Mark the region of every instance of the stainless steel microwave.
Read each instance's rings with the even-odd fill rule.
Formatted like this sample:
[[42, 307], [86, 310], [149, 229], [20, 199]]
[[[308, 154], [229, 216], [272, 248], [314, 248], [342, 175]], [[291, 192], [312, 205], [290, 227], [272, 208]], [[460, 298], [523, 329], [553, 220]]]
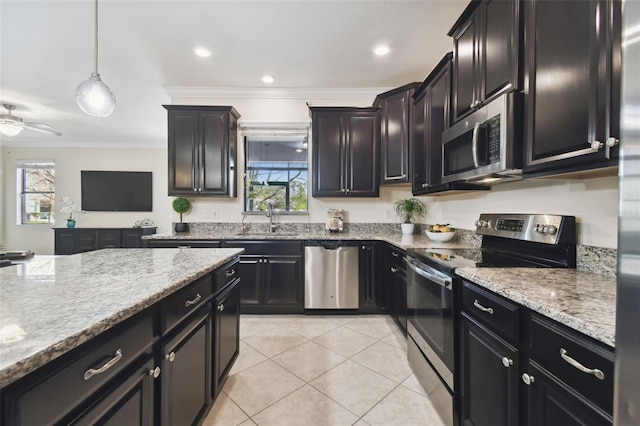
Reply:
[[467, 117], [454, 124], [442, 133], [442, 182], [463, 181], [486, 185], [507, 181], [521, 179], [522, 175], [523, 109], [523, 94], [511, 91], [502, 95]]

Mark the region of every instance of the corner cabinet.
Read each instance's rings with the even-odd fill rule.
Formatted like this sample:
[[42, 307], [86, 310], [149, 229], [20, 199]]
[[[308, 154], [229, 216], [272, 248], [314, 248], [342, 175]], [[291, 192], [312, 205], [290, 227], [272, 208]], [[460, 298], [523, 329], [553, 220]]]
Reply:
[[381, 184], [408, 183], [410, 179], [409, 144], [412, 120], [412, 96], [419, 83], [411, 83], [376, 96], [373, 106], [380, 108], [381, 132], [380, 138], [381, 146]]
[[364, 108], [336, 107], [310, 107], [312, 122], [312, 166], [313, 170], [312, 197], [379, 197], [379, 165], [380, 121], [379, 109], [374, 107]]
[[235, 197], [237, 185], [236, 179], [237, 135], [237, 122], [240, 116], [232, 106], [202, 106], [164, 105], [168, 112], [168, 196], [214, 196]]
[[412, 101], [412, 132], [410, 142], [410, 156], [412, 163], [412, 175], [411, 179], [413, 195], [427, 194], [430, 185], [440, 184], [442, 172], [442, 132], [450, 126], [451, 93], [452, 53], [448, 53], [438, 64], [424, 81], [415, 91]]
[[485, 0], [471, 2], [449, 33], [454, 38], [453, 79], [453, 122], [457, 121], [482, 105], [504, 92], [521, 89], [521, 73], [519, 57], [519, 51], [522, 41], [522, 29], [520, 24], [521, 2], [517, 0]]
[[534, 0], [526, 2], [526, 41], [525, 50], [527, 79], [525, 113], [525, 142], [526, 152], [523, 169], [525, 176], [549, 175], [617, 165], [619, 132], [621, 45], [620, 13], [621, 2], [613, 0], [587, 1], [545, 1]]

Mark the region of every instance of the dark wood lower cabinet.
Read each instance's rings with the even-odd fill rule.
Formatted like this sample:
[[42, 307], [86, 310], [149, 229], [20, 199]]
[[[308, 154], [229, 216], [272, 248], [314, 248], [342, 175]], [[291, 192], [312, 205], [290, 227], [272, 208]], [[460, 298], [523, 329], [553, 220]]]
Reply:
[[213, 384], [212, 395], [214, 398], [218, 396], [225, 382], [229, 372], [239, 354], [239, 329], [240, 307], [240, 280], [235, 280], [224, 289], [222, 294], [215, 297], [213, 305], [214, 324], [213, 341]]
[[392, 248], [387, 253], [385, 265], [386, 269], [385, 275], [387, 290], [387, 298], [389, 313], [403, 332], [406, 336], [407, 322], [407, 275], [406, 268], [403, 263], [404, 253], [398, 249]]
[[125, 374], [124, 378], [116, 383], [105, 392], [105, 397], [97, 401], [81, 414], [67, 423], [75, 425], [85, 425], [126, 426], [150, 426], [154, 424], [154, 384], [155, 378], [153, 372], [155, 368], [154, 359], [149, 357], [129, 373]]
[[302, 312], [304, 305], [303, 270], [303, 255], [297, 256], [266, 256], [263, 258], [264, 280], [264, 294], [263, 303], [267, 309], [270, 309], [276, 312], [281, 309]]
[[147, 247], [147, 241], [140, 238], [144, 235], [151, 235], [156, 233], [156, 227], [140, 228], [80, 228], [54, 228], [55, 247], [54, 251], [56, 255], [66, 255], [108, 248], [142, 248]]
[[485, 426], [518, 425], [519, 353], [517, 349], [463, 314], [462, 319], [461, 372], [460, 370], [461, 400], [462, 400], [460, 417], [463, 425]]
[[161, 425], [188, 425], [195, 424], [207, 411], [211, 397], [211, 324], [210, 305], [198, 314], [175, 336], [162, 345], [161, 378]]
[[528, 405], [527, 422], [528, 426], [604, 426], [611, 425], [612, 421], [610, 416], [594, 405], [590, 403], [543, 368], [532, 361], [527, 369], [530, 383], [527, 387], [527, 399]]

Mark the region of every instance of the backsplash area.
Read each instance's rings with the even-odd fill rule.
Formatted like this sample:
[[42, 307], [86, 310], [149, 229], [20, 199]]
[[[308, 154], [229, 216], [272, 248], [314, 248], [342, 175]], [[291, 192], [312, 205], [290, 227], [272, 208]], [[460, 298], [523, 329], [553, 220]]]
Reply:
[[[616, 276], [617, 250], [606, 248], [582, 245], [577, 245], [577, 270], [608, 276]], [[366, 234], [377, 236], [392, 235], [401, 233], [400, 225], [396, 223], [344, 223], [344, 236], [348, 239], [349, 233]], [[195, 222], [189, 224], [192, 233], [214, 234], [234, 233], [243, 231], [241, 222], [232, 223]], [[302, 235], [311, 234], [315, 237], [325, 231], [325, 223], [279, 223], [277, 232], [294, 233]], [[459, 228], [453, 242], [470, 247], [480, 247], [482, 238], [473, 231]], [[266, 233], [268, 229], [268, 223], [252, 223], [244, 225], [250, 227], [244, 231], [248, 233]], [[421, 224], [415, 224], [415, 234], [423, 234], [426, 225]]]

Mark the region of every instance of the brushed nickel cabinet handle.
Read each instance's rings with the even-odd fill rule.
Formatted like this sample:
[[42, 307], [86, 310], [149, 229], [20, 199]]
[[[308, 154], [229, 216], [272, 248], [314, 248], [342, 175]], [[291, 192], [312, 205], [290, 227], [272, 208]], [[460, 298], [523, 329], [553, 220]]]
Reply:
[[198, 293], [197, 293], [194, 299], [185, 301], [185, 307], [188, 307], [198, 303], [202, 298], [202, 296]]
[[530, 385], [535, 382], [535, 381], [534, 377], [526, 373], [523, 373], [522, 375], [522, 379], [525, 384], [529, 386]]
[[488, 308], [483, 306], [479, 303], [477, 299], [475, 299], [473, 305], [478, 309], [484, 312], [486, 312], [492, 315], [494, 312], [493, 308], [489, 307]]
[[176, 356], [175, 351], [174, 353], [173, 351], [168, 354], [165, 355], [165, 359], [169, 360], [169, 362], [173, 362], [174, 361]]
[[152, 375], [154, 379], [159, 377], [161, 371], [160, 367], [156, 367], [156, 368], [149, 370], [149, 374], [151, 377]]
[[220, 304], [219, 306], [218, 304], [217, 310], [220, 311], [224, 311], [224, 304]]
[[502, 364], [507, 368], [508, 368], [513, 365], [513, 360], [505, 356], [505, 357], [502, 358]]
[[236, 272], [235, 269], [233, 269], [231, 270], [226, 272], [226, 277], [230, 277], [234, 275], [235, 275]]
[[115, 352], [113, 357], [103, 365], [97, 369], [91, 368], [87, 370], [84, 374], [84, 380], [89, 380], [93, 376], [105, 372], [122, 359], [123, 355], [122, 351], [119, 347]]
[[605, 376], [601, 370], [597, 369], [591, 369], [586, 367], [576, 360], [569, 356], [564, 348], [560, 348], [560, 355], [563, 360], [582, 372], [593, 375], [600, 380], [604, 380]]

